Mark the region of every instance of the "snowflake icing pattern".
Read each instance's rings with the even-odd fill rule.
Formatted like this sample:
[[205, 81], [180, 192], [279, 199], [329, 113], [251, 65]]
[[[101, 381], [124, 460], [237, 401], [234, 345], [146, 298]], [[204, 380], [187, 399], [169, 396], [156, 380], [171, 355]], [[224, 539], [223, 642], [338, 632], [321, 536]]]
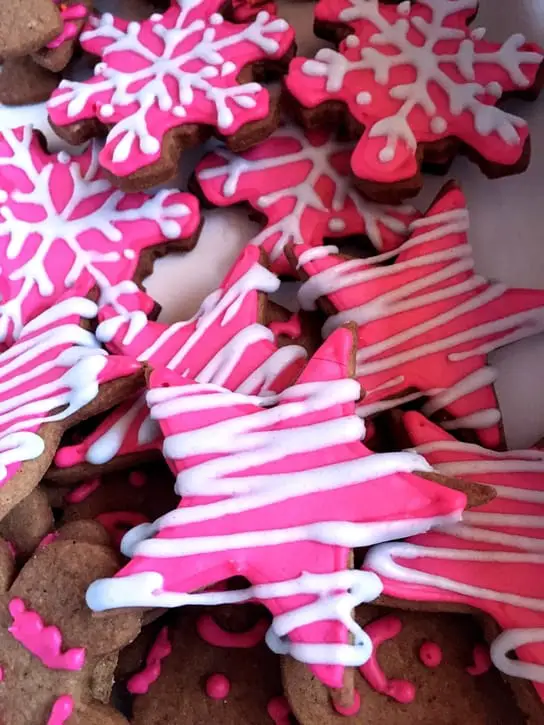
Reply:
[[322, 244], [324, 237], [345, 237], [357, 234], [365, 234], [378, 251], [388, 251], [397, 247], [407, 235], [409, 223], [415, 218], [415, 210], [409, 206], [381, 206], [368, 201], [358, 193], [349, 180], [349, 159], [354, 145], [335, 141], [330, 135], [319, 133], [306, 133], [293, 125], [278, 129], [270, 138], [241, 155], [234, 154], [225, 148], [216, 149], [205, 157], [197, 169], [197, 177], [203, 192], [213, 204], [221, 206], [247, 201], [258, 211], [267, 215], [267, 225], [253, 240], [253, 244], [263, 246], [269, 256], [273, 270], [278, 274], [291, 274], [291, 268], [284, 254], [285, 245], [306, 243], [315, 246]]
[[115, 188], [104, 176], [98, 165], [98, 146], [92, 145], [80, 156], [71, 157], [65, 151], [51, 156], [42, 148], [39, 135], [27, 126], [12, 131], [6, 130], [0, 137], [0, 240], [3, 250], [0, 256], [0, 342], [8, 342], [18, 335], [25, 323], [47, 308], [78, 283], [79, 290], [84, 279], [87, 291], [98, 284], [104, 302], [116, 305], [119, 312], [141, 308], [148, 313], [154, 302], [132, 282], [145, 248], [190, 236], [197, 230], [199, 222], [198, 203], [190, 194], [162, 190], [154, 196], [141, 193], [127, 194]]
[[417, 172], [416, 148], [418, 144], [455, 136], [491, 163], [509, 167], [520, 161], [529, 135], [525, 121], [496, 107], [496, 103], [503, 93], [527, 90], [534, 84], [543, 56], [541, 49], [526, 42], [521, 34], [513, 34], [501, 45], [484, 40], [484, 28], [468, 29], [467, 23], [477, 11], [477, 0], [420, 0], [414, 3], [386, 4], [373, 0], [321, 0], [315, 13], [320, 22], [348, 24], [354, 32], [341, 43], [340, 52], [322, 48], [312, 60], [294, 59], [287, 82], [291, 92], [304, 106], [313, 107], [328, 101], [341, 101], [347, 104], [348, 112], [365, 127], [364, 133], [352, 157], [352, 168], [358, 177], [378, 182], [396, 181], [413, 177]]
[[221, 134], [235, 134], [244, 124], [265, 118], [269, 111], [269, 92], [256, 82], [238, 83], [238, 74], [249, 64], [267, 59], [279, 59], [291, 48], [295, 35], [286, 22], [263, 11], [249, 25], [237, 25], [227, 22], [217, 11], [222, 4], [221, 0], [172, 0], [172, 5], [163, 15], [155, 14], [142, 23], [126, 21], [107, 13], [91, 21], [91, 27], [82, 34], [81, 43], [85, 50], [104, 59], [96, 66], [94, 78], [84, 82], [63, 81], [49, 103], [50, 116], [56, 125], [65, 126], [96, 117], [111, 129], [100, 157], [102, 165], [118, 176], [127, 176], [159, 160], [165, 135], [171, 130], [185, 124], [201, 123], [218, 129]]

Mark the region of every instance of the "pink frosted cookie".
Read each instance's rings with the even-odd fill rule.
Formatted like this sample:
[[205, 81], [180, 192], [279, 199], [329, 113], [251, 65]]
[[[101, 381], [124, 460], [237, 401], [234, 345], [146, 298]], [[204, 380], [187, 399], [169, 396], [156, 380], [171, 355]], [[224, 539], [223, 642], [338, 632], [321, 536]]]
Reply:
[[262, 246], [268, 254], [274, 271], [279, 274], [293, 274], [284, 252], [285, 246], [292, 243], [320, 246], [327, 237], [348, 237], [356, 235], [366, 237], [378, 251], [388, 251], [398, 246], [408, 234], [408, 225], [416, 216], [415, 210], [408, 206], [391, 207], [378, 205], [367, 200], [353, 187], [349, 178], [349, 161], [354, 144], [337, 142], [330, 134], [321, 132], [307, 132], [291, 125], [280, 128], [268, 139], [243, 154], [235, 155], [226, 148], [219, 148], [208, 154], [197, 167], [196, 174], [201, 190], [208, 200], [219, 207], [245, 202], [266, 218], [266, 226], [251, 242], [256, 245]]
[[198, 201], [190, 194], [163, 190], [152, 195], [122, 192], [111, 184], [98, 164], [99, 147], [92, 143], [81, 155], [71, 156], [66, 152], [47, 154], [41, 134], [26, 126], [0, 133], [0, 276], [0, 343], [10, 343], [28, 321], [77, 288], [80, 295], [86, 295], [96, 285], [99, 291], [99, 304], [110, 304], [122, 315], [137, 309], [151, 313], [155, 304], [137, 285], [150, 271], [153, 258], [172, 249], [191, 249], [196, 242], [200, 224]]
[[100, 346], [93, 334], [80, 324], [95, 317], [98, 311], [94, 302], [77, 295], [77, 287], [74, 295], [62, 299], [27, 324], [10, 348], [0, 353], [0, 394], [2, 398], [0, 420], [0, 519], [4, 516], [35, 488], [50, 464], [63, 430], [77, 422], [110, 407], [135, 389], [140, 381], [140, 364], [129, 358], [108, 355]]
[[66, 67], [71, 59], [76, 48], [78, 38], [89, 15], [92, 10], [92, 0], [53, 0], [54, 4], [58, 6], [61, 18], [62, 26], [61, 32], [41, 49], [33, 54], [33, 59], [40, 65], [53, 72], [60, 72]]
[[469, 29], [468, 24], [477, 12], [478, 0], [422, 0], [418, 2], [380, 2], [376, 0], [320, 0], [316, 9], [316, 26], [327, 38], [335, 27], [343, 38], [338, 52], [329, 48], [319, 50], [314, 59], [297, 58], [292, 61], [286, 85], [304, 123], [313, 127], [323, 123], [334, 126], [346, 119], [358, 141], [351, 159], [351, 167], [364, 192], [373, 198], [390, 200], [415, 195], [422, 186], [421, 163], [426, 162], [444, 169], [459, 151], [463, 151], [476, 161], [487, 176], [494, 177], [525, 171], [530, 153], [528, 128], [524, 120], [497, 107], [501, 97], [517, 94], [534, 98], [541, 89], [543, 52], [536, 44], [527, 43], [521, 34], [514, 34], [501, 44], [486, 41], [484, 28]]
[[499, 447], [504, 442], [493, 384], [497, 373], [487, 365], [487, 353], [544, 329], [544, 290], [510, 289], [500, 283], [490, 283], [476, 273], [467, 234], [469, 226], [465, 197], [457, 186], [450, 184], [445, 186], [426, 214], [411, 224], [412, 235], [398, 250], [367, 259], [348, 259], [338, 254], [335, 248], [314, 248], [302, 245], [292, 247], [293, 262], [305, 282], [298, 293], [303, 309], [312, 309], [318, 300], [330, 316], [323, 329], [325, 335], [349, 321], [358, 324], [357, 378], [366, 392], [358, 411], [364, 417], [416, 402], [427, 416], [437, 416], [446, 429], [469, 431], [488, 447]]
[[503, 631], [491, 644], [491, 659], [498, 669], [510, 676], [534, 683], [533, 696], [538, 693], [540, 707], [544, 698], [544, 537], [542, 525], [544, 518], [544, 451], [539, 449], [499, 452], [460, 442], [416, 412], [403, 415], [403, 423], [411, 446], [428, 460], [437, 472], [492, 484], [498, 495], [493, 501], [464, 514], [461, 522], [438, 531], [409, 539], [406, 543], [384, 544], [370, 551], [364, 564], [384, 580], [384, 592], [394, 598], [439, 605], [444, 608], [457, 605], [479, 610], [491, 616]]
[[[305, 350], [297, 345], [278, 347], [274, 333], [263, 325], [266, 294], [279, 289], [279, 279], [259, 263], [260, 251], [255, 247], [248, 247], [242, 253], [220, 287], [207, 297], [196, 314], [189, 320], [167, 325], [146, 320], [134, 334], [134, 326], [110, 308], [103, 311], [105, 319], [96, 332], [112, 352], [136, 358], [154, 367], [167, 367], [185, 376], [196, 377], [203, 383], [212, 382], [246, 394], [269, 394], [281, 390], [293, 381], [300, 372], [305, 362]], [[149, 416], [144, 393], [113, 410], [95, 430], [78, 443], [61, 447], [55, 458], [57, 469], [51, 475], [58, 481], [81, 479], [91, 466], [109, 464], [131, 466], [135, 456], [148, 456], [161, 452], [162, 440], [158, 426]]]
[[263, 9], [271, 15], [277, 14], [277, 4], [272, 0], [231, 0], [230, 4], [229, 13], [235, 22], [247, 22], [252, 21]]
[[293, 53], [294, 33], [285, 21], [262, 11], [250, 24], [231, 24], [220, 15], [221, 0], [173, 0], [164, 14], [157, 13], [142, 22], [127, 21], [107, 13], [91, 20], [80, 39], [84, 50], [102, 59], [95, 67], [95, 76], [86, 82], [63, 81], [49, 103], [50, 118], [59, 135], [75, 144], [108, 129], [105, 146], [99, 155], [100, 163], [122, 187], [130, 190], [149, 187], [175, 176], [181, 150], [199, 143], [213, 130], [234, 149], [243, 149], [264, 139], [277, 126], [276, 107], [267, 90], [253, 79], [253, 69], [268, 64], [278, 67]]
[[[427, 470], [422, 458], [412, 453], [372, 454], [360, 441], [365, 426], [354, 410], [361, 389], [349, 376], [354, 340], [350, 329], [340, 329], [317, 351], [295, 385], [272, 397], [260, 398], [231, 392], [212, 384], [193, 382], [170, 371], [155, 371], [149, 380], [148, 404], [165, 437], [163, 452], [176, 476], [176, 492], [182, 497], [179, 506], [150, 525], [137, 526], [122, 541], [122, 552], [134, 558], [114, 578], [96, 582], [88, 589], [87, 602], [96, 611], [120, 607], [175, 607], [190, 604], [216, 604], [257, 600], [265, 604], [275, 618], [267, 634], [267, 644], [277, 652], [287, 653], [309, 664], [316, 676], [333, 689], [342, 686], [345, 665], [363, 664], [370, 655], [370, 641], [347, 613], [359, 602], [375, 600], [382, 588], [376, 576], [350, 569], [351, 549], [459, 520], [467, 500], [463, 492], [446, 488], [411, 472]], [[201, 591], [235, 574], [245, 577], [252, 585], [243, 590]]]

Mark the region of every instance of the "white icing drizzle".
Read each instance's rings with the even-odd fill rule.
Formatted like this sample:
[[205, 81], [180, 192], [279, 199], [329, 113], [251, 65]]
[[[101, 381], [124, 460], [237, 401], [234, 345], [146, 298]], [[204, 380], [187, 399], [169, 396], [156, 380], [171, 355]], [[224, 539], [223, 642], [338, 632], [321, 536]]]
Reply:
[[[544, 565], [544, 537], [534, 533], [544, 529], [544, 508], [541, 514], [518, 514], [501, 511], [488, 512], [475, 509], [465, 512], [460, 523], [449, 525], [438, 530], [464, 541], [485, 544], [485, 548], [455, 548], [406, 543], [383, 544], [371, 549], [366, 558], [365, 565], [382, 577], [409, 584], [437, 588], [467, 597], [503, 603], [537, 612], [544, 612], [544, 599], [464, 583], [445, 576], [417, 570], [398, 563], [398, 559], [414, 560], [421, 558], [460, 562], [478, 562]], [[495, 509], [500, 500], [538, 504], [544, 504], [544, 451], [535, 449], [500, 452], [485, 449], [477, 445], [451, 440], [440, 440], [417, 446], [414, 450], [424, 456], [438, 454], [464, 454], [468, 457], [434, 464], [435, 470], [444, 475], [476, 479], [481, 475], [494, 475], [499, 482], [501, 474], [538, 475], [542, 477], [543, 484], [537, 489], [493, 484], [498, 497], [493, 505]], [[492, 660], [497, 667], [507, 674], [544, 683], [544, 666], [510, 659], [506, 656], [508, 652], [522, 645], [544, 641], [544, 629], [520, 629], [504, 631], [491, 646]], [[469, 456], [477, 456], [478, 460], [471, 460]], [[518, 531], [514, 534], [508, 532], [513, 529]]]
[[[316, 453], [324, 447], [342, 446], [359, 441], [364, 431], [363, 421], [356, 415], [342, 415], [340, 405], [357, 400], [360, 386], [352, 379], [329, 381], [299, 383], [269, 398], [249, 397], [208, 384], [199, 383], [150, 389], [147, 396], [153, 418], [161, 422], [170, 418], [239, 405], [257, 405], [260, 409], [165, 437], [163, 455], [174, 461], [196, 456], [201, 462], [182, 469], [175, 480], [177, 494], [201, 498], [201, 503], [171, 511], [150, 524], [135, 527], [123, 538], [122, 549], [127, 556], [144, 557], [160, 560], [235, 550], [277, 546], [294, 542], [309, 541], [350, 548], [410, 535], [460, 520], [460, 512], [430, 518], [368, 522], [322, 521], [301, 525], [222, 533], [220, 522], [230, 516], [261, 509], [282, 502], [297, 500], [304, 507], [304, 497], [319, 492], [333, 492], [392, 474], [430, 469], [422, 457], [412, 452], [377, 454], [314, 467], [309, 455], [308, 469], [269, 473], [246, 473], [255, 467], [278, 462], [290, 456]], [[267, 640], [275, 651], [286, 652], [307, 663], [356, 665], [367, 661], [370, 652], [368, 639], [352, 620], [350, 612], [357, 603], [373, 600], [381, 591], [380, 579], [349, 571], [327, 574], [303, 574], [294, 580], [259, 585], [245, 590], [195, 594], [166, 590], [163, 575], [153, 570], [94, 583], [88, 591], [87, 602], [93, 610], [130, 606], [177, 606], [207, 602], [215, 604], [252, 599], [275, 599], [299, 593], [319, 595], [315, 601], [275, 618]], [[355, 638], [355, 645], [338, 646], [291, 643], [288, 634], [302, 625], [331, 620], [342, 621]], [[168, 538], [153, 538], [168, 528], [217, 520], [217, 535]], [[297, 426], [299, 418], [338, 406], [337, 417]]]

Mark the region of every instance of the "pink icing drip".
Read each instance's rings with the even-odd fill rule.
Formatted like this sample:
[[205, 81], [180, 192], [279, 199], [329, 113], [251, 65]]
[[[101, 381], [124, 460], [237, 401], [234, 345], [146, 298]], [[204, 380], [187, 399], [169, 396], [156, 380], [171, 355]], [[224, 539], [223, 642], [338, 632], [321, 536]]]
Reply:
[[298, 314], [293, 314], [289, 320], [285, 321], [276, 321], [269, 324], [269, 328], [273, 333], [277, 337], [281, 335], [285, 335], [294, 341], [301, 336], [302, 332], [300, 318]]
[[270, 718], [274, 721], [275, 725], [290, 725], [290, 717], [291, 709], [285, 697], [281, 696], [277, 696], [270, 700], [267, 707], [267, 711]]
[[101, 483], [99, 478], [93, 478], [83, 483], [65, 496], [65, 501], [70, 504], [80, 503], [89, 497], [92, 493], [98, 489]]
[[63, 22], [63, 29], [59, 35], [47, 44], [47, 49], [55, 49], [59, 47], [66, 41], [75, 38], [78, 32], [78, 24], [71, 21], [84, 19], [88, 12], [86, 7], [82, 4], [67, 6], [59, 0], [53, 0], [58, 5], [60, 5], [61, 14], [61, 18]]
[[37, 550], [41, 550], [51, 543], [57, 540], [59, 536], [59, 532], [51, 532], [44, 537], [37, 546]]
[[54, 704], [49, 718], [46, 725], [63, 725], [73, 713], [74, 709], [74, 701], [72, 697], [68, 695], [65, 695], [58, 698]]
[[62, 653], [62, 634], [56, 626], [45, 626], [40, 615], [32, 610], [26, 610], [23, 600], [16, 598], [9, 602], [9, 609], [14, 621], [7, 631], [30, 652], [36, 656], [47, 667], [51, 669], [76, 671], [82, 669], [85, 663], [85, 648], [80, 648], [69, 649]]
[[0, 666], [0, 682], [3, 682], [5, 677], [5, 673], [4, 668]]
[[361, 700], [359, 692], [355, 689], [354, 691], [353, 703], [349, 706], [342, 706], [339, 704], [334, 702], [332, 703], [335, 711], [339, 714], [345, 716], [352, 716], [358, 713], [361, 705]]
[[236, 633], [224, 631], [211, 615], [201, 615], [197, 621], [197, 630], [200, 637], [209, 644], [217, 647], [228, 648], [251, 648], [256, 646], [263, 640], [269, 625], [266, 619], [261, 619], [250, 629], [244, 632]]
[[373, 689], [378, 692], [384, 694], [400, 703], [407, 704], [413, 701], [415, 697], [415, 687], [413, 683], [405, 680], [388, 679], [378, 662], [377, 651], [383, 643], [397, 636], [402, 631], [402, 624], [400, 619], [393, 615], [388, 615], [365, 626], [365, 631], [373, 643], [373, 651], [370, 659], [359, 668], [362, 675]]
[[478, 644], [474, 646], [473, 655], [473, 664], [465, 669], [467, 673], [473, 676], [479, 676], [488, 672], [492, 665], [488, 646], [483, 644]]
[[164, 627], [159, 633], [147, 657], [145, 666], [141, 671], [130, 678], [127, 684], [128, 691], [133, 694], [143, 694], [147, 693], [151, 684], [157, 680], [160, 674], [162, 661], [171, 653], [172, 649], [168, 636], [168, 627]]
[[419, 653], [419, 658], [424, 665], [430, 668], [436, 668], [441, 664], [443, 657], [443, 653], [441, 648], [436, 642], [426, 641], [421, 646]]
[[230, 680], [225, 675], [218, 673], [214, 673], [207, 679], [205, 687], [206, 693], [210, 698], [217, 700], [223, 700], [227, 698], [230, 691], [231, 685]]
[[129, 484], [137, 488], [143, 487], [147, 483], [147, 479], [146, 475], [142, 472], [136, 471], [132, 471], [129, 476]]

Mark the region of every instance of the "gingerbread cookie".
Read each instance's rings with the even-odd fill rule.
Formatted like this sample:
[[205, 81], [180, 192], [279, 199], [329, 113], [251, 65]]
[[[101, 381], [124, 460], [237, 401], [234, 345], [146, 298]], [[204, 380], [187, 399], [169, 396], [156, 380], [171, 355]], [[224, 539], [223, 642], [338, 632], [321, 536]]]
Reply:
[[0, 2], [0, 58], [4, 58], [24, 56], [43, 47], [60, 33], [62, 29], [61, 15], [56, 3], [52, 0], [16, 0], [16, 2]]
[[[525, 725], [526, 719], [496, 668], [481, 666], [482, 632], [470, 616], [445, 614], [406, 612], [362, 605], [356, 612], [356, 620], [365, 630], [375, 646], [370, 659], [360, 667], [355, 677], [355, 700], [348, 712], [338, 713], [331, 707], [326, 690], [301, 664], [292, 659], [285, 659], [283, 665], [284, 682], [288, 698], [301, 725], [339, 723], [346, 721], [354, 724], [391, 725], [434, 725], [439, 722], [445, 725], [458, 725], [463, 722], [473, 725]], [[480, 666], [475, 668], [474, 652]]]
[[460, 150], [466, 152], [489, 177], [523, 172], [528, 165], [530, 153], [528, 128], [524, 120], [497, 107], [499, 99], [515, 94], [536, 97], [543, 83], [543, 50], [516, 33], [500, 44], [487, 41], [484, 28], [470, 29], [467, 23], [476, 15], [478, 0], [425, 0], [394, 3], [376, 0], [320, 0], [316, 9], [316, 26], [329, 38], [332, 28], [339, 27], [343, 39], [338, 52], [329, 48], [319, 50], [314, 59], [295, 58], [285, 81], [291, 101], [303, 123], [311, 128], [324, 124], [334, 127], [345, 122], [358, 142], [351, 159], [351, 168], [365, 194], [374, 199], [389, 201], [414, 195], [422, 187], [421, 164], [425, 162], [445, 169]]
[[86, 82], [64, 81], [49, 103], [50, 118], [59, 135], [76, 144], [109, 129], [104, 149], [100, 152], [100, 163], [121, 187], [130, 190], [146, 188], [168, 180], [176, 174], [181, 151], [202, 141], [213, 130], [235, 150], [241, 150], [262, 140], [277, 126], [277, 109], [267, 90], [252, 79], [257, 69], [266, 64], [278, 68], [293, 54], [294, 32], [285, 21], [262, 11], [250, 24], [238, 25], [227, 22], [220, 13], [222, 0], [174, 0], [164, 14], [156, 13], [143, 22], [126, 21], [106, 13], [99, 19], [94, 18], [80, 38], [84, 50], [101, 58], [93, 78]]
[[27, 126], [5, 131], [0, 135], [0, 231], [2, 276], [0, 280], [0, 342], [11, 342], [25, 324], [76, 288], [84, 296], [96, 285], [99, 291], [99, 304], [110, 304], [121, 314], [137, 309], [150, 313], [156, 304], [137, 286], [151, 270], [154, 257], [174, 249], [191, 249], [196, 242], [200, 221], [197, 199], [189, 194], [164, 190], [151, 195], [123, 193], [108, 181], [98, 164], [99, 147], [92, 143], [81, 155], [72, 156], [66, 152], [47, 154], [41, 134]]
[[62, 25], [62, 29], [60, 33], [42, 48], [33, 55], [34, 60], [40, 65], [53, 72], [60, 72], [66, 67], [71, 59], [75, 49], [78, 37], [92, 9], [92, 0], [52, 0], [59, 7]]
[[488, 447], [500, 447], [503, 443], [500, 414], [493, 386], [497, 373], [485, 363], [488, 352], [544, 330], [544, 290], [510, 289], [499, 283], [489, 283], [474, 271], [474, 263], [467, 237], [469, 225], [465, 198], [458, 187], [451, 183], [444, 187], [424, 217], [413, 222], [411, 236], [398, 250], [367, 259], [347, 259], [334, 248], [314, 248], [300, 244], [292, 247], [292, 262], [305, 282], [299, 292], [299, 300], [303, 309], [311, 309], [318, 301], [330, 316], [323, 329], [325, 335], [348, 321], [358, 324], [357, 378], [366, 392], [358, 413], [365, 417], [407, 404], [419, 404], [426, 415], [437, 416], [443, 426], [451, 430], [468, 431]]
[[19, 560], [28, 558], [54, 527], [54, 516], [46, 492], [39, 486], [32, 491], [16, 506], [6, 515], [0, 523], [0, 537], [9, 543], [12, 548], [14, 555]]
[[[257, 600], [265, 604], [275, 618], [266, 640], [270, 648], [309, 663], [314, 674], [331, 688], [342, 691], [345, 665], [367, 660], [369, 640], [346, 613], [358, 603], [375, 599], [382, 589], [378, 577], [350, 568], [351, 548], [458, 520], [468, 499], [462, 492], [437, 485], [430, 474], [424, 478], [411, 473], [429, 470], [422, 458], [412, 453], [372, 454], [360, 441], [364, 425], [355, 413], [355, 402], [360, 396], [360, 386], [350, 378], [355, 337], [350, 329], [337, 330], [311, 360], [295, 385], [272, 397], [258, 399], [183, 378], [168, 370], [151, 373], [147, 402], [165, 437], [163, 452], [176, 476], [176, 492], [183, 498], [177, 509], [162, 516], [154, 524], [137, 526], [122, 541], [122, 551], [133, 558], [115, 577], [93, 583], [87, 593], [88, 606], [97, 611], [120, 607], [174, 607], [192, 603], [211, 604]], [[252, 585], [242, 590], [201, 591], [235, 574], [246, 577]], [[348, 632], [355, 642], [348, 645]]]
[[[440, 473], [478, 480], [494, 486], [498, 496], [492, 501], [464, 515], [462, 522], [439, 531], [410, 539], [406, 542], [376, 547], [366, 557], [366, 566], [380, 575], [387, 595], [403, 600], [432, 603], [446, 608], [450, 605], [479, 610], [492, 617], [504, 632], [491, 645], [491, 659], [500, 670], [518, 679], [515, 683], [516, 688], [526, 686], [534, 696], [538, 695], [538, 711], [542, 717], [544, 657], [544, 589], [541, 524], [544, 519], [544, 451], [538, 449], [498, 452], [460, 442], [416, 412], [409, 412], [402, 419], [409, 442]], [[515, 651], [516, 659], [509, 657]]]
[[96, 338], [80, 324], [96, 316], [98, 307], [90, 300], [79, 296], [77, 286], [73, 296], [62, 299], [23, 327], [15, 343], [0, 354], [0, 389], [2, 398], [0, 421], [0, 520], [36, 487], [52, 459], [62, 433], [70, 425], [110, 407], [135, 389], [141, 381], [140, 364], [131, 359], [108, 355], [99, 345]]
[[11, 725], [37, 725], [69, 723], [76, 725], [126, 725], [127, 721], [109, 705], [102, 705], [94, 699], [94, 691], [111, 691], [113, 672], [109, 662], [114, 664], [118, 650], [137, 636], [140, 625], [139, 617], [135, 613], [95, 618], [85, 605], [85, 589], [96, 578], [115, 571], [118, 562], [110, 549], [102, 545], [81, 540], [61, 539], [44, 547], [26, 564], [13, 583], [5, 588], [0, 605], [1, 676], [0, 691], [0, 718]]
[[[278, 348], [273, 333], [262, 324], [266, 316], [266, 299], [264, 294], [278, 290], [279, 280], [260, 263], [260, 251], [254, 247], [248, 247], [241, 254], [219, 289], [214, 291], [205, 299], [197, 313], [189, 320], [169, 325], [148, 321], [135, 335], [130, 325], [111, 308], [103, 311], [106, 318], [98, 328], [97, 334], [113, 352], [146, 361], [151, 367], [167, 367], [182, 374], [196, 376], [203, 382], [213, 382], [243, 393], [264, 394], [279, 391], [295, 379], [304, 365], [305, 350], [295, 345]], [[144, 393], [135, 398], [127, 401], [113, 411], [83, 441], [61, 447], [55, 458], [57, 469], [50, 472], [50, 477], [59, 482], [82, 479], [95, 466], [107, 464], [129, 467], [136, 459], [160, 454], [162, 439], [157, 425], [149, 416]]]
[[32, 104], [47, 100], [60, 81], [60, 76], [39, 66], [30, 56], [20, 58], [9, 58], [0, 63], [0, 103], [9, 106], [14, 106]]
[[184, 612], [162, 626], [155, 641], [149, 650], [144, 667], [128, 680], [128, 690], [135, 695], [132, 721], [134, 725], [158, 725], [164, 721], [176, 725], [189, 722], [198, 725], [210, 722], [255, 725], [275, 721], [274, 712], [283, 696], [279, 660], [267, 647], [264, 640], [269, 624], [267, 613], [254, 606], [254, 613], [246, 612], [246, 622], [236, 627], [219, 619], [222, 608], [200, 609]]
[[224, 206], [246, 202], [260, 215], [266, 218], [266, 226], [251, 242], [256, 245], [262, 246], [269, 256], [273, 270], [280, 275], [293, 274], [283, 250], [290, 243], [320, 246], [326, 237], [341, 237], [364, 236], [379, 251], [388, 251], [398, 246], [408, 235], [408, 225], [418, 214], [409, 206], [390, 207], [377, 205], [368, 201], [353, 187], [349, 178], [349, 162], [353, 144], [335, 141], [330, 134], [321, 132], [306, 132], [290, 124], [279, 129], [267, 140], [240, 155], [235, 155], [226, 148], [216, 148], [201, 161], [196, 170], [196, 178], [205, 197], [216, 206]]

